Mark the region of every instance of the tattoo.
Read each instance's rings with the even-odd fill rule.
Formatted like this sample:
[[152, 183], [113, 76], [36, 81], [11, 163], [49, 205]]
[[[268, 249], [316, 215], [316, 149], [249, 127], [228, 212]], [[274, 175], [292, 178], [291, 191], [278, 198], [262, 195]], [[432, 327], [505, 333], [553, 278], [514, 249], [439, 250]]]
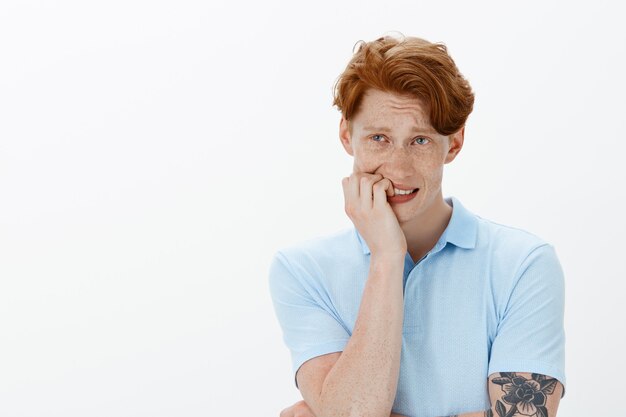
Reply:
[[[493, 379], [492, 382], [501, 386], [502, 390], [507, 394], [502, 397], [503, 402], [497, 399], [495, 409], [499, 417], [512, 417], [517, 415], [521, 415], [533, 417], [548, 417], [548, 412], [545, 406], [547, 396], [553, 393], [557, 383], [557, 379], [538, 374], [532, 374], [532, 379], [527, 379], [512, 372], [501, 372], [499, 377]], [[512, 406], [508, 411], [504, 403]], [[490, 411], [490, 417], [494, 413]]]

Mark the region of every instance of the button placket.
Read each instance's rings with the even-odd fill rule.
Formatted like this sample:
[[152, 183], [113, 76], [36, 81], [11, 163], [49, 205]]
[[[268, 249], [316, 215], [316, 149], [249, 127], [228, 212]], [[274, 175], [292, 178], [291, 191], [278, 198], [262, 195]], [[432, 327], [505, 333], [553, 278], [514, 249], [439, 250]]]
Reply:
[[[404, 303], [403, 333], [409, 335], [413, 335], [420, 333], [421, 327], [418, 320], [417, 313], [417, 307], [414, 300], [408, 299], [405, 296]], [[407, 269], [407, 273], [405, 274], [404, 293], [406, 296], [406, 291], [407, 285], [414, 285], [416, 279], [418, 279], [420, 270], [417, 268], [420, 264], [421, 260], [413, 266], [412, 260], [409, 261], [411, 266]], [[424, 256], [423, 260], [427, 256]]]

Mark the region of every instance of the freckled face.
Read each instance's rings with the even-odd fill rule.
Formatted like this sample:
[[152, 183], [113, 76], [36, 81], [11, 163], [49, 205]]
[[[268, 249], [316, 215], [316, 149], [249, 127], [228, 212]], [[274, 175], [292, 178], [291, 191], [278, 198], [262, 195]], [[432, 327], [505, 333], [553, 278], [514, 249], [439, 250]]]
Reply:
[[420, 188], [415, 197], [408, 202], [391, 205], [400, 223], [404, 223], [428, 212], [430, 207], [437, 207], [443, 200], [441, 189], [443, 173], [443, 165], [452, 161], [460, 150], [463, 142], [463, 129], [450, 136], [441, 135], [434, 130], [430, 124], [426, 104], [418, 99], [370, 89], [364, 95], [357, 113], [350, 122], [351, 133], [343, 117], [340, 126], [340, 137], [346, 151], [354, 157], [353, 168], [355, 172], [378, 173], [391, 180], [394, 185], [400, 185], [404, 188]]

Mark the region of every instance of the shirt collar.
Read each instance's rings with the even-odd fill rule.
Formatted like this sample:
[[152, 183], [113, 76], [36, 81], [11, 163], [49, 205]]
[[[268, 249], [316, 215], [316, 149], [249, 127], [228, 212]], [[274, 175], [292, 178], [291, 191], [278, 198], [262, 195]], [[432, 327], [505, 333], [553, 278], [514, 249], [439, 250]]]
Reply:
[[[440, 237], [435, 247], [439, 250], [448, 242], [462, 248], [470, 249], [475, 248], [477, 235], [478, 222], [476, 216], [471, 212], [466, 209], [456, 197], [451, 196], [444, 199], [453, 209], [450, 220], [446, 228]], [[363, 251], [363, 254], [370, 254], [369, 248], [359, 232], [354, 228]]]

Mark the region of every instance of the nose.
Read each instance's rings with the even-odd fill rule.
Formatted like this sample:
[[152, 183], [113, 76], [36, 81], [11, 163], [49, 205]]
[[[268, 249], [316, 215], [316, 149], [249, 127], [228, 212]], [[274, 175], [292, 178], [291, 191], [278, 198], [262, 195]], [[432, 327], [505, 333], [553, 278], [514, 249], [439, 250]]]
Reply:
[[415, 161], [407, 148], [394, 148], [385, 163], [385, 171], [389, 177], [403, 184], [403, 180], [412, 176], [415, 172]]

